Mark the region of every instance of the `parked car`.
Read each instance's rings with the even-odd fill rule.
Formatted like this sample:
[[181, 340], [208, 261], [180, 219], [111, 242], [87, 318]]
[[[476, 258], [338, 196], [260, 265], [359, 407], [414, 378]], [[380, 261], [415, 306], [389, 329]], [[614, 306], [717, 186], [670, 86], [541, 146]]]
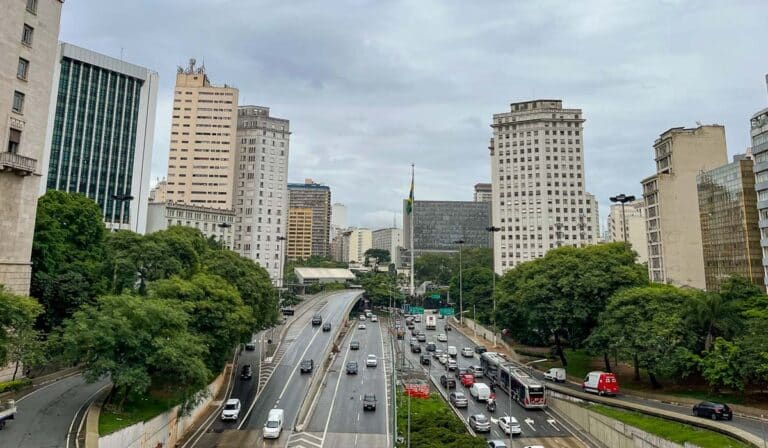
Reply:
[[727, 404], [714, 402], [703, 401], [693, 407], [693, 415], [700, 417], [710, 418], [713, 420], [732, 420], [733, 416], [732, 410]]
[[462, 385], [468, 388], [475, 384], [475, 377], [471, 374], [465, 374], [460, 377], [460, 381]]
[[478, 365], [474, 365], [469, 367], [469, 372], [473, 374], [476, 378], [483, 377], [484, 373], [483, 372], [483, 368]]
[[375, 411], [376, 409], [376, 396], [373, 394], [364, 394], [363, 401], [363, 403], [364, 411], [369, 410]]
[[322, 324], [322, 316], [318, 314], [317, 314], [312, 317], [312, 322], [311, 320], [312, 326], [317, 326]]
[[377, 365], [377, 359], [376, 355], [372, 354], [369, 354], [367, 357], [366, 362], [366, 366], [369, 367], [376, 367]]
[[470, 347], [463, 347], [461, 351], [461, 355], [464, 357], [471, 358], [474, 356], [474, 352], [472, 348]]
[[243, 380], [250, 380], [252, 377], [253, 372], [252, 370], [252, 366], [249, 364], [247, 364], [242, 366], [240, 378]]
[[545, 380], [548, 380], [556, 382], [562, 382], [566, 381], [566, 370], [563, 368], [551, 368], [545, 372], [544, 375]]
[[498, 425], [504, 434], [521, 435], [522, 431], [520, 424], [515, 417], [504, 416], [499, 418]]
[[450, 393], [449, 398], [450, 402], [457, 408], [467, 408], [468, 404], [468, 400], [466, 396], [463, 392], [457, 392], [459, 391]]
[[484, 383], [474, 382], [470, 388], [470, 395], [477, 401], [487, 401], [490, 396], [491, 392], [490, 387]]
[[355, 374], [355, 376], [358, 372], [358, 363], [355, 361], [351, 361], [347, 363], [346, 368], [346, 373], [349, 374]]
[[447, 376], [448, 375], [443, 374], [440, 378], [440, 382], [442, 386], [448, 389], [455, 388], [456, 386], [456, 382], [455, 378]]
[[241, 407], [241, 403], [239, 399], [228, 399], [225, 403], [224, 407], [221, 414], [221, 420], [238, 420]]
[[254, 351], [256, 347], [256, 346], [255, 342], [251, 341], [251, 342], [246, 343], [245, 348], [246, 351]]
[[331, 324], [329, 323], [325, 323], [324, 325], [323, 323], [322, 330], [324, 332], [329, 332], [331, 329]]
[[490, 432], [490, 419], [483, 414], [472, 414], [468, 419], [469, 424], [472, 429], [477, 432]]
[[351, 341], [350, 344], [350, 349], [353, 350], [359, 350], [360, 346], [360, 345], [359, 341]]
[[433, 342], [428, 342], [426, 345], [426, 350], [429, 352], [434, 352], [436, 349], [436, 344]]
[[480, 354], [487, 352], [486, 346], [480, 345], [474, 348], [475, 353]]
[[420, 364], [429, 366], [431, 363], [431, 361], [428, 355], [424, 354], [421, 354], [420, 357]]
[[599, 395], [617, 395], [619, 391], [619, 385], [616, 376], [612, 373], [608, 373], [600, 371], [594, 371], [588, 373], [582, 384], [582, 388], [584, 392], [595, 393]]
[[445, 333], [441, 333], [437, 335], [437, 340], [440, 342], [447, 342], [447, 337]]
[[305, 360], [301, 361], [300, 366], [300, 370], [302, 374], [305, 373], [312, 373], [314, 366], [314, 364], [313, 359], [307, 359], [309, 360]]

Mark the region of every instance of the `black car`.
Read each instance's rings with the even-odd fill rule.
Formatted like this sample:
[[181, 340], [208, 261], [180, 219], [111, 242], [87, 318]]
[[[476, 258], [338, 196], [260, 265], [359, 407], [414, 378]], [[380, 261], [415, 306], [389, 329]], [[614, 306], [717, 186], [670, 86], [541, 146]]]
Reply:
[[710, 418], [713, 420], [718, 420], [722, 419], [727, 420], [732, 420], [733, 414], [729, 406], [723, 403], [711, 402], [705, 401], [698, 404], [693, 407], [693, 415], [700, 417]]
[[358, 363], [355, 361], [351, 361], [347, 363], [346, 368], [346, 373], [349, 374], [355, 374], [355, 376], [358, 372]]
[[360, 346], [360, 345], [359, 341], [351, 341], [350, 344], [350, 349], [353, 350], [359, 350]]
[[246, 351], [254, 351], [256, 346], [254, 342], [248, 342], [250, 343], [246, 343], [245, 347]]
[[426, 350], [429, 352], [434, 352], [436, 349], [436, 345], [434, 342], [430, 342], [426, 344]]
[[475, 349], [474, 349], [477, 354], [481, 354], [487, 352], [487, 350], [485, 346], [479, 345], [480, 346], [476, 346]]
[[322, 330], [323, 332], [327, 332], [331, 330], [331, 324], [329, 323], [325, 323], [324, 325], [323, 323]]
[[421, 353], [421, 347], [418, 345], [411, 345], [411, 352], [414, 353]]
[[311, 322], [312, 326], [317, 326], [322, 324], [322, 316], [318, 315], [314, 315]]
[[456, 382], [455, 378], [447, 376], [448, 375], [443, 374], [440, 378], [440, 382], [442, 386], [448, 389], [455, 388], [456, 388]]
[[301, 373], [312, 373], [314, 367], [314, 363], [312, 359], [308, 359], [310, 360], [305, 360], [301, 361], [300, 366]]
[[376, 409], [376, 396], [373, 394], [365, 394], [363, 399], [363, 403], [364, 411], [366, 410], [370, 410], [375, 411]]
[[460, 378], [464, 375], [467, 374], [471, 374], [467, 368], [458, 368], [454, 373], [454, 374], [456, 378]]
[[423, 365], [430, 365], [431, 363], [431, 361], [428, 355], [424, 354], [423, 354], [421, 355], [420, 356], [420, 363]]
[[252, 374], [253, 374], [252, 368], [250, 364], [247, 364], [242, 366], [240, 378], [244, 380], [248, 380], [252, 378]]

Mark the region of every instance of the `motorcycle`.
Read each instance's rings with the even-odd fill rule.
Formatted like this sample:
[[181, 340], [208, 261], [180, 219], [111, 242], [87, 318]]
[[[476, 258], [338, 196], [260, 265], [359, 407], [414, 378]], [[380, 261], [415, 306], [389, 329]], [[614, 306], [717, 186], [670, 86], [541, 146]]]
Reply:
[[490, 398], [487, 402], [487, 410], [490, 412], [495, 412], [496, 408], [496, 404], [495, 400], [491, 399]]

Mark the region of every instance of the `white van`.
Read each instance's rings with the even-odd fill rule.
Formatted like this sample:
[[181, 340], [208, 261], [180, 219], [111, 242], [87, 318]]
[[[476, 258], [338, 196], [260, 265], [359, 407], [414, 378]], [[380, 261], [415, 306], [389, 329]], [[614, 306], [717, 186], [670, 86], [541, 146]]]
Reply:
[[454, 346], [448, 346], [447, 349], [447, 354], [452, 358], [456, 358], [458, 353], [457, 348]]
[[490, 388], [487, 384], [483, 383], [474, 383], [470, 389], [470, 395], [477, 401], [487, 401], [490, 397], [491, 392]]
[[551, 381], [558, 382], [566, 382], [566, 370], [563, 368], [551, 368], [544, 373], [544, 378]]
[[263, 436], [266, 440], [266, 438], [279, 438], [283, 427], [284, 415], [284, 410], [280, 409], [273, 409], [269, 411], [268, 417], [263, 429]]

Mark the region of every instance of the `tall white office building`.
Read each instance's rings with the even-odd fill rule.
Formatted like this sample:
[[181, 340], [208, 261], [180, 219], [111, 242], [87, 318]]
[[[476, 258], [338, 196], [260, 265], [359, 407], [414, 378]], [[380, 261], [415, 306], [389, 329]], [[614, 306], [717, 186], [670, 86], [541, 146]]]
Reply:
[[269, 108], [260, 106], [240, 106], [238, 110], [237, 151], [234, 205], [235, 211], [235, 251], [255, 261], [267, 270], [274, 283], [281, 286], [288, 215], [288, 201], [287, 180], [290, 133], [289, 120], [270, 116]]
[[597, 243], [597, 223], [593, 222], [597, 205], [585, 190], [583, 150], [583, 117], [581, 109], [563, 109], [561, 100], [536, 100], [511, 104], [509, 111], [493, 115], [493, 136], [489, 147], [491, 158], [492, 180], [492, 224], [502, 230], [494, 233], [494, 269], [501, 274], [521, 263], [542, 257], [550, 249], [563, 246], [580, 246]]

